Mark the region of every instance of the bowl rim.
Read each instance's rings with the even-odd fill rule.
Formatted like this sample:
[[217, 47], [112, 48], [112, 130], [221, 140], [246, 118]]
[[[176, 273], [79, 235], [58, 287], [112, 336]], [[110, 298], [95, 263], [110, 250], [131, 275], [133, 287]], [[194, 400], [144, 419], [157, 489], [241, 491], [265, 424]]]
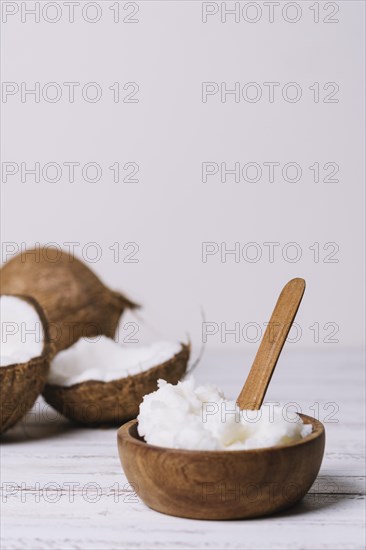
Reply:
[[292, 448], [304, 445], [316, 439], [325, 435], [325, 429], [323, 424], [318, 420], [308, 415], [301, 413], [296, 413], [304, 420], [313, 425], [313, 431], [305, 437], [297, 441], [291, 443], [255, 449], [235, 450], [199, 450], [181, 449], [152, 445], [133, 436], [130, 432], [136, 426], [138, 422], [137, 418], [131, 420], [124, 424], [118, 429], [117, 434], [118, 444], [127, 441], [134, 445], [154, 450], [157, 452], [166, 452], [174, 454], [183, 454], [191, 456], [197, 456], [200, 454], [205, 454], [209, 456], [214, 456], [219, 457], [227, 456], [232, 454], [236, 456], [240, 453], [247, 455], [250, 453], [256, 454], [261, 453], [281, 451], [287, 448]]

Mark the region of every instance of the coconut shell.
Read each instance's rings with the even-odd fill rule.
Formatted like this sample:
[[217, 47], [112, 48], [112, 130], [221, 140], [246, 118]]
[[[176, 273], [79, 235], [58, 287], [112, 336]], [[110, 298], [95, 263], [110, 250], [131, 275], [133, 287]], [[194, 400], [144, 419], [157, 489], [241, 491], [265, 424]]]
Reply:
[[132, 309], [138, 306], [123, 295], [108, 289], [92, 271], [82, 262], [69, 253], [50, 247], [27, 251], [16, 256], [6, 263], [0, 270], [1, 292], [5, 294], [22, 294], [34, 297], [44, 310], [50, 324], [50, 335], [57, 351], [61, 351], [75, 343], [81, 337], [90, 337], [102, 334], [113, 338], [120, 318], [125, 309]]
[[144, 395], [157, 390], [157, 380], [161, 378], [173, 384], [181, 380], [186, 371], [190, 353], [190, 345], [182, 345], [181, 350], [169, 360], [160, 365], [141, 373], [108, 382], [96, 381], [91, 380], [68, 387], [46, 384], [43, 394], [45, 400], [54, 408], [72, 421], [86, 425], [94, 426], [121, 424], [137, 416], [139, 411], [139, 407]]
[[28, 302], [35, 308], [43, 326], [44, 340], [44, 344], [42, 354], [25, 363], [8, 365], [4, 367], [0, 367], [0, 433], [2, 433], [18, 422], [33, 405], [38, 396], [41, 394], [46, 382], [49, 370], [50, 362], [54, 354], [54, 350], [53, 346], [50, 342], [47, 320], [43, 311], [39, 305], [34, 299], [24, 296], [17, 295], [16, 297], [24, 300]]

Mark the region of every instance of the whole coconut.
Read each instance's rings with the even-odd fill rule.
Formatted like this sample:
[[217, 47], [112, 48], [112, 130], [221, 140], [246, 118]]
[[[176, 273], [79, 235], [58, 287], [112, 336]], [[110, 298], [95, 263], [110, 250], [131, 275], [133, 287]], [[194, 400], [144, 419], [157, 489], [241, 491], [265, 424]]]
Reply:
[[19, 294], [31, 296], [41, 305], [49, 322], [51, 339], [57, 351], [67, 348], [77, 341], [81, 337], [90, 337], [102, 334], [113, 338], [120, 318], [125, 309], [132, 309], [139, 306], [120, 293], [113, 291], [106, 287], [87, 265], [67, 252], [52, 247], [32, 249], [19, 254], [4, 264], [0, 271], [1, 293], [10, 295]]

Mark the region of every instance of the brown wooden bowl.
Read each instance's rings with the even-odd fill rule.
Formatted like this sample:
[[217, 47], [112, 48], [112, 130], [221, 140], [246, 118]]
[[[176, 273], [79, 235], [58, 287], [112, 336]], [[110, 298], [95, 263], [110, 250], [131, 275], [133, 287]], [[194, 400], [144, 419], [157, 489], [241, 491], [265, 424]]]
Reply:
[[137, 420], [130, 421], [118, 430], [118, 447], [121, 463], [128, 480], [132, 485], [143, 502], [153, 509], [169, 515], [196, 519], [221, 520], [258, 517], [284, 510], [299, 501], [308, 491], [315, 480], [320, 468], [323, 456], [325, 443], [325, 431], [322, 423], [311, 417], [300, 414], [304, 422], [313, 424], [313, 432], [302, 440], [286, 445], [253, 450], [235, 451], [197, 451], [174, 449], [149, 445], [137, 433]]

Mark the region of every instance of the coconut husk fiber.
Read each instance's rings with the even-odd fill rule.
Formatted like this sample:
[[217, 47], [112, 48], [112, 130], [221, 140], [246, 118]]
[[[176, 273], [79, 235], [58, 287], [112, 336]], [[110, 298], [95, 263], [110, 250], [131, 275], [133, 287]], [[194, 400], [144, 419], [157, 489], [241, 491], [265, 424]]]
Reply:
[[67, 348], [77, 341], [81, 337], [90, 337], [102, 334], [113, 338], [120, 318], [125, 309], [132, 309], [139, 306], [123, 295], [107, 288], [87, 265], [70, 254], [56, 248], [49, 247], [26, 251], [16, 256], [3, 265], [0, 271], [1, 292], [7, 294], [23, 294], [31, 296], [36, 299], [43, 309], [50, 323], [50, 335], [57, 351]]
[[54, 408], [72, 421], [90, 426], [111, 425], [119, 425], [137, 416], [139, 411], [139, 407], [144, 395], [157, 390], [157, 380], [161, 378], [173, 384], [177, 383], [185, 375], [190, 354], [190, 346], [182, 344], [181, 350], [169, 360], [160, 365], [138, 374], [107, 382], [95, 381], [91, 380], [68, 387], [46, 384], [43, 394], [45, 400]]

